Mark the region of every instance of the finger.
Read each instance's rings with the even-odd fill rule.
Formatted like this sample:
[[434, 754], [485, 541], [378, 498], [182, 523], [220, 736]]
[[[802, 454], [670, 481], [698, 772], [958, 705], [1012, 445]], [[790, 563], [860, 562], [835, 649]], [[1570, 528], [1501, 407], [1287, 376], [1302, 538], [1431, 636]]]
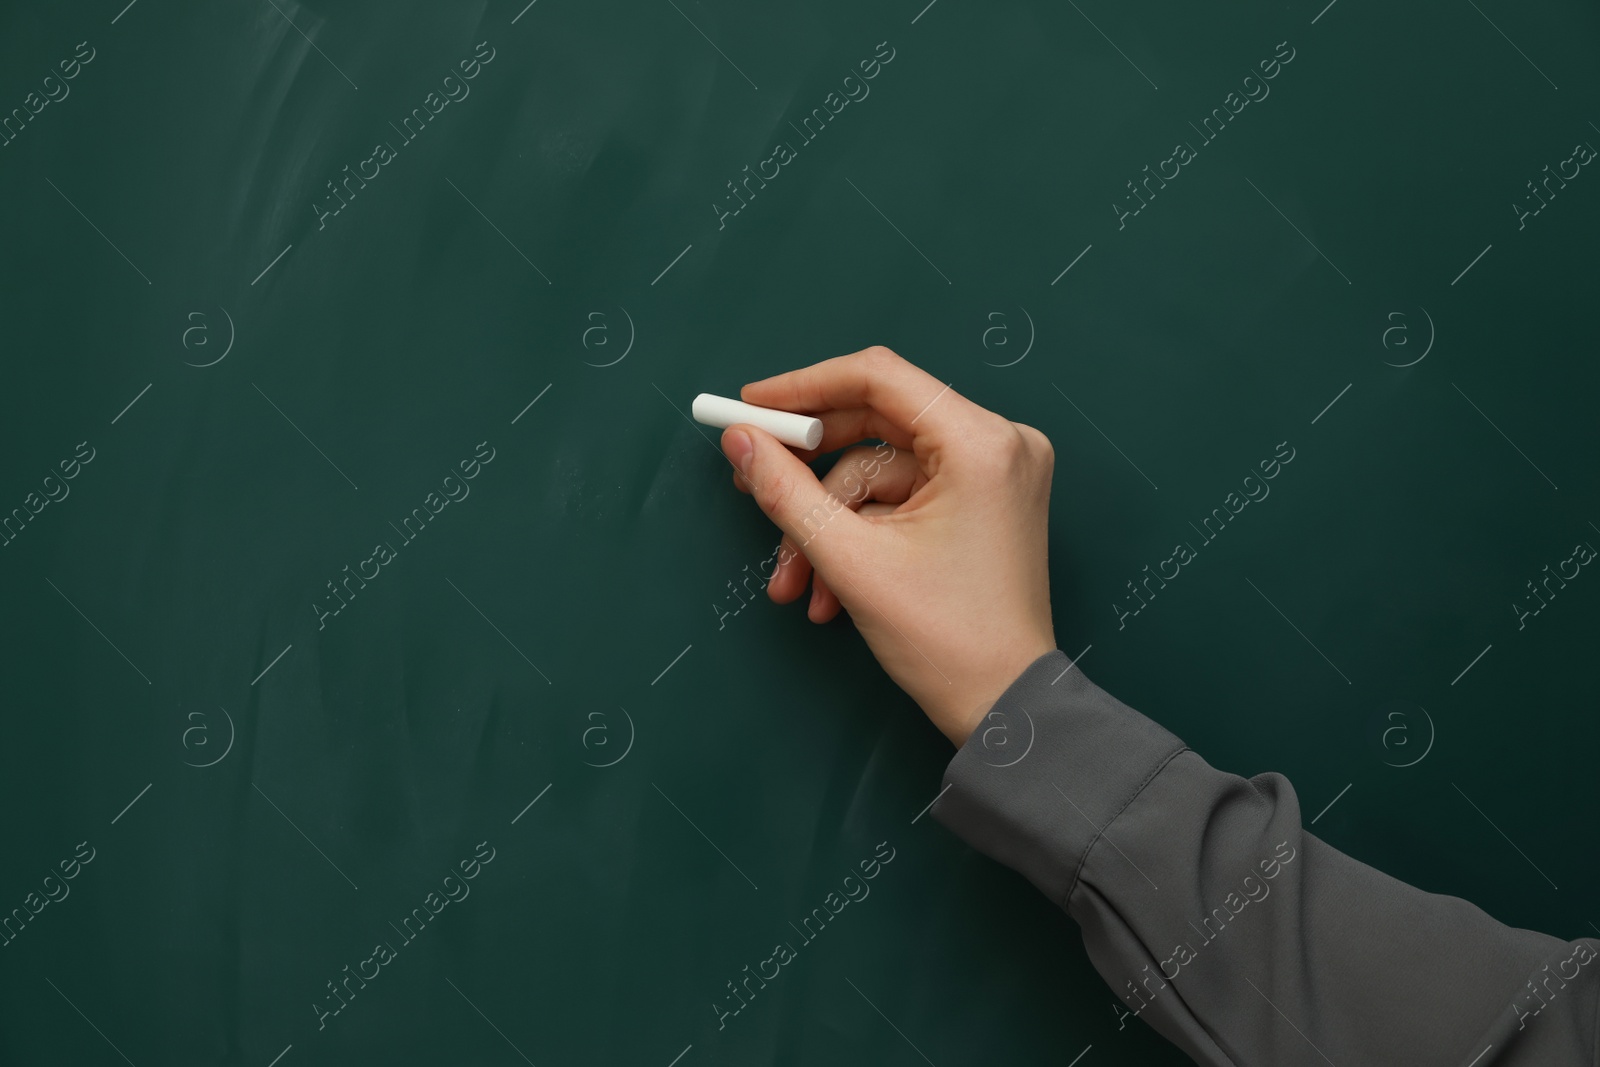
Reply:
[[901, 449], [912, 450], [914, 435], [898, 428], [884, 415], [870, 408], [861, 407], [852, 409], [820, 412], [815, 415], [823, 423], [823, 437], [816, 449], [796, 451], [807, 461], [870, 438], [884, 441]]
[[[852, 410], [823, 412], [817, 415], [824, 427], [822, 440], [816, 448], [807, 449], [790, 446], [792, 451], [805, 462], [810, 463], [819, 457], [864, 440], [873, 439], [883, 441], [897, 449], [912, 452], [914, 438], [888, 421], [883, 415], [869, 408], [857, 408]], [[734, 485], [741, 491], [748, 493], [750, 489], [736, 470], [733, 474]]]
[[929, 480], [907, 451], [884, 445], [876, 448], [858, 447], [847, 450], [821, 479], [822, 486], [852, 509], [859, 510], [867, 501], [883, 501], [893, 504], [903, 503], [919, 488]]
[[[832, 621], [842, 609], [842, 605], [821, 574], [816, 574], [813, 583], [813, 595], [808, 610], [808, 618], [815, 623], [824, 624]], [[893, 513], [896, 505], [883, 502], [867, 502], [860, 507], [859, 514], [869, 519]]]
[[953, 432], [983, 409], [954, 393], [948, 386], [887, 349], [877, 346], [743, 386], [740, 397], [749, 403], [797, 412], [814, 413], [868, 407], [878, 412], [903, 433], [938, 438]]
[[[847, 450], [821, 480], [830, 508], [842, 506], [858, 510], [871, 501], [885, 501], [892, 505], [904, 502], [928, 480], [909, 453], [884, 444], [876, 448], [860, 447]], [[789, 539], [779, 549], [779, 567], [769, 584], [769, 595], [776, 603], [787, 603], [802, 594], [812, 571], [812, 561]], [[818, 602], [813, 599], [813, 611]]]
[[828, 586], [824, 577], [819, 573], [814, 575], [812, 586], [812, 595], [806, 615], [812, 622], [820, 624], [828, 622], [837, 616], [841, 608], [840, 602]]
[[862, 519], [824, 488], [807, 465], [768, 433], [745, 423], [726, 428], [722, 436], [723, 450], [749, 483], [758, 506], [800, 549], [825, 562], [839, 548], [847, 547], [861, 533]]
[[810, 560], [797, 548], [786, 534], [780, 542], [775, 568], [768, 582], [767, 591], [770, 599], [776, 604], [787, 604], [797, 599], [804, 591], [813, 571]]

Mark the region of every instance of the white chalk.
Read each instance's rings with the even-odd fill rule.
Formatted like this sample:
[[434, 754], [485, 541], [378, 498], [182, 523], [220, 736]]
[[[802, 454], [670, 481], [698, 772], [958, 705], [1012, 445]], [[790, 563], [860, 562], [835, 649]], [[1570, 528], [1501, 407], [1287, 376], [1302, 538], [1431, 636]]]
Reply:
[[752, 425], [764, 430], [783, 443], [798, 448], [815, 449], [823, 438], [823, 424], [818, 418], [748, 404], [738, 400], [703, 393], [696, 396], [692, 405], [693, 418], [699, 423], [721, 429], [740, 423]]

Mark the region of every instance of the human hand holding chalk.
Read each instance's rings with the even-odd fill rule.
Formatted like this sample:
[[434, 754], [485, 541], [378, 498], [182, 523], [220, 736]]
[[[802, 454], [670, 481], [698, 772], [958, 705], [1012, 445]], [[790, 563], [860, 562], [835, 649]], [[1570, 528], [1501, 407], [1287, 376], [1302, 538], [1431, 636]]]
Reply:
[[809, 450], [817, 447], [823, 438], [823, 423], [817, 418], [749, 404], [741, 401], [702, 392], [693, 400], [692, 411], [694, 419], [701, 424], [723, 429], [741, 423], [755, 426], [769, 433], [779, 441], [790, 446]]
[[[795, 601], [812, 585], [808, 617], [823, 624], [845, 609], [879, 662], [956, 746], [960, 746], [996, 699], [1035, 659], [1054, 648], [1046, 562], [1048, 505], [1053, 455], [1045, 434], [986, 410], [885, 348], [873, 348], [744, 386], [741, 396], [778, 410], [725, 400], [722, 447], [738, 473], [734, 480], [785, 533], [767, 595], [779, 605]], [[780, 441], [743, 410], [820, 423], [821, 433]], [[819, 481], [807, 463], [815, 453], [843, 449], [841, 457]], [[870, 437], [885, 442], [875, 447], [848, 447]]]

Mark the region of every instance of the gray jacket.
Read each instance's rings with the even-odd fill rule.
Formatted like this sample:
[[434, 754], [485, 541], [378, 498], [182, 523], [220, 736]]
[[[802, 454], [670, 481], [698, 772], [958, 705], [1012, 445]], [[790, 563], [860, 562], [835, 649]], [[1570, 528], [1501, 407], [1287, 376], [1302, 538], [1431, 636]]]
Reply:
[[1285, 777], [1269, 773], [1248, 780], [1214, 769], [1165, 729], [1099, 689], [1058, 650], [1039, 659], [1008, 689], [950, 763], [934, 816], [973, 847], [1021, 873], [1079, 923], [1090, 960], [1123, 1003], [1122, 1026], [1138, 1016], [1203, 1065], [1252, 1065], [1517, 1067], [1600, 1064], [1600, 940], [1569, 941], [1503, 925], [1466, 900], [1420, 891], [1338, 852], [1303, 829], [1297, 797]]

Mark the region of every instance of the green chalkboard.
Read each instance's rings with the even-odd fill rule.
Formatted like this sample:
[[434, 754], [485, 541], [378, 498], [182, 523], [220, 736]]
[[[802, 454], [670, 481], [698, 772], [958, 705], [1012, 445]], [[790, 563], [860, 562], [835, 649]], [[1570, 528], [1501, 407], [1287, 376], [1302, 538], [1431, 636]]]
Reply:
[[[692, 396], [881, 343], [1056, 444], [1050, 568], [1059, 642], [1093, 678], [1228, 771], [1287, 773], [1320, 837], [1398, 877], [1564, 938], [1588, 934], [1599, 862], [1573, 828], [1594, 824], [1596, 578], [1584, 564], [1598, 529], [1595, 339], [1599, 14], [1574, 0], [1183, 4], [1038, 3], [411, 2], [101, 0], [0, 10], [1, 614], [0, 1061], [18, 1064], [909, 1064], [1182, 1062], [1141, 1024], [1118, 1030], [1113, 999], [1055, 906], [925, 817], [951, 749], [879, 670], [845, 619], [823, 628], [747, 592], [775, 537], [687, 409]], [[733, 1014], [732, 987], [779, 943], [793, 943], [779, 976]], [[863, 864], [876, 876], [823, 930], [799, 924]], [[1245, 480], [1263, 461], [1282, 465], [1266, 496]]]

